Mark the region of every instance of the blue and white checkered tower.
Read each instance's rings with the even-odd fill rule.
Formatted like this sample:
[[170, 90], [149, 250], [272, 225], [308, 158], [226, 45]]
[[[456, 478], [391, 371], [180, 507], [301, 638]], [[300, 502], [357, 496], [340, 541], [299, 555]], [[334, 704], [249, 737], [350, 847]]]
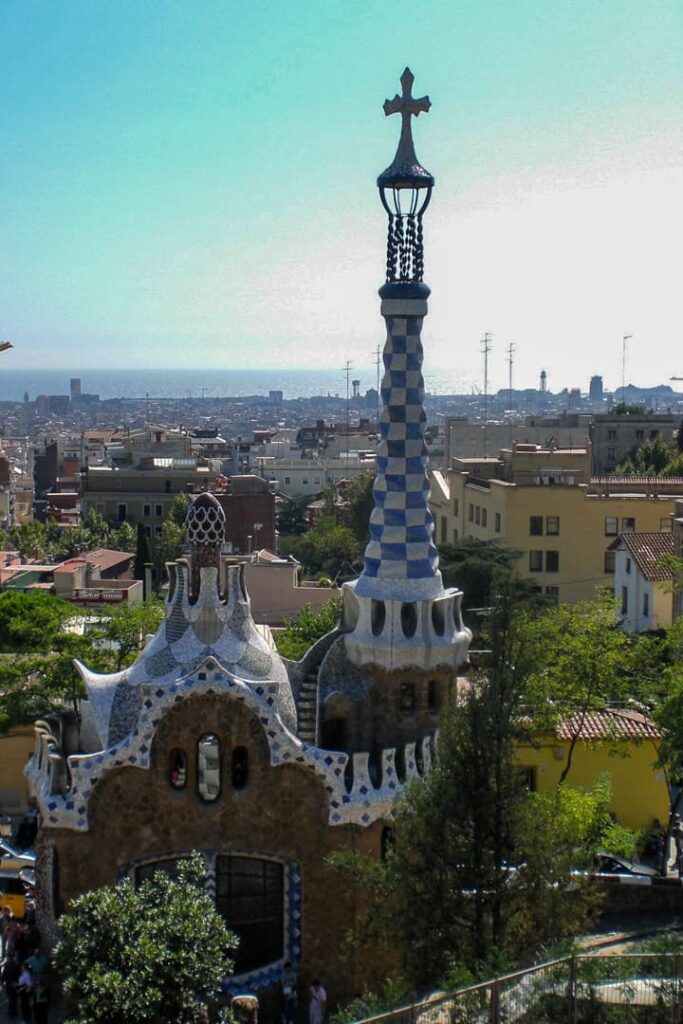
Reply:
[[388, 216], [386, 280], [379, 293], [388, 334], [383, 356], [385, 370], [381, 392], [383, 402], [372, 515], [364, 569], [358, 580], [344, 587], [344, 622], [351, 630], [345, 641], [349, 657], [357, 664], [374, 664], [384, 668], [455, 666], [465, 659], [470, 634], [461, 623], [461, 591], [443, 588], [429, 502], [428, 455], [425, 440], [424, 382], [422, 374], [423, 352], [421, 330], [430, 290], [423, 280], [423, 215], [431, 198], [435, 178], [416, 160], [410, 119], [430, 109], [429, 97], [412, 98], [413, 75], [407, 67], [401, 78], [403, 94], [384, 102], [385, 115], [401, 113], [402, 129], [396, 156], [377, 181], [381, 199]]

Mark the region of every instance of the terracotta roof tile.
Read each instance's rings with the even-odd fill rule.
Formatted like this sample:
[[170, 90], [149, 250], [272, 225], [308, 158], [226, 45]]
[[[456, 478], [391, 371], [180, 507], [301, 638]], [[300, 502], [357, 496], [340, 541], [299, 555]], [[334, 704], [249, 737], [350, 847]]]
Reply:
[[674, 539], [672, 532], [645, 532], [643, 533], [623, 533], [618, 540], [626, 546], [644, 577], [649, 580], [672, 580], [672, 569], [661, 565], [661, 559], [667, 555], [674, 555]]
[[605, 709], [585, 715], [584, 719], [578, 715], [567, 718], [557, 728], [558, 739], [569, 740], [578, 732], [578, 738], [585, 740], [620, 739], [660, 739], [660, 734], [653, 722], [645, 715], [636, 711], [618, 709]]

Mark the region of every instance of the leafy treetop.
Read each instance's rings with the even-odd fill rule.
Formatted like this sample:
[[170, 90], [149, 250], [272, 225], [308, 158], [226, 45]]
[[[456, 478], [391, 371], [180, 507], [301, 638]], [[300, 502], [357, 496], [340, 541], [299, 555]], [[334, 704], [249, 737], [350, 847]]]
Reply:
[[238, 945], [204, 890], [205, 864], [199, 853], [179, 864], [177, 879], [159, 871], [136, 887], [130, 878], [111, 888], [102, 888], [81, 895], [60, 919], [62, 938], [55, 951], [55, 965], [63, 981], [69, 1012], [66, 1024], [138, 1024], [165, 1021], [175, 1024], [204, 1024], [208, 1019], [207, 1006], [221, 982], [232, 970], [231, 952]]

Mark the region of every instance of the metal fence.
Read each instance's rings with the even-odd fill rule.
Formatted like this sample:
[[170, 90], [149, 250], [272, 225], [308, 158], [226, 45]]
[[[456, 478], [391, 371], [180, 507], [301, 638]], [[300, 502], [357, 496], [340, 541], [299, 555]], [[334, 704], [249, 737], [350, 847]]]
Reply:
[[594, 955], [568, 957], [536, 966], [447, 994], [440, 994], [421, 1002], [366, 1019], [358, 1024], [683, 1024], [681, 1001], [683, 994], [683, 957], [677, 954], [636, 954]]

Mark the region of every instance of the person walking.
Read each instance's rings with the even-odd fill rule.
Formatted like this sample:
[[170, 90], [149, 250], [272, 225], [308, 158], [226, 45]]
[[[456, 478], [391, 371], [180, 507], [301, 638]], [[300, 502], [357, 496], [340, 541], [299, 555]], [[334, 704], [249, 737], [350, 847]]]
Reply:
[[21, 969], [14, 953], [10, 953], [6, 959], [2, 971], [2, 983], [6, 993], [8, 1008], [8, 1014], [11, 1019], [17, 1017], [18, 998], [18, 993], [17, 991]]
[[9, 907], [4, 906], [0, 918], [0, 943], [1, 947], [0, 952], [0, 958], [5, 959], [7, 955], [7, 929], [12, 916]]
[[17, 987], [21, 1024], [31, 1024], [32, 1018], [32, 979], [30, 970], [25, 962], [21, 968], [18, 980]]
[[315, 979], [310, 987], [309, 1024], [323, 1024], [325, 1013], [327, 999], [327, 995], [325, 990], [318, 979]]

